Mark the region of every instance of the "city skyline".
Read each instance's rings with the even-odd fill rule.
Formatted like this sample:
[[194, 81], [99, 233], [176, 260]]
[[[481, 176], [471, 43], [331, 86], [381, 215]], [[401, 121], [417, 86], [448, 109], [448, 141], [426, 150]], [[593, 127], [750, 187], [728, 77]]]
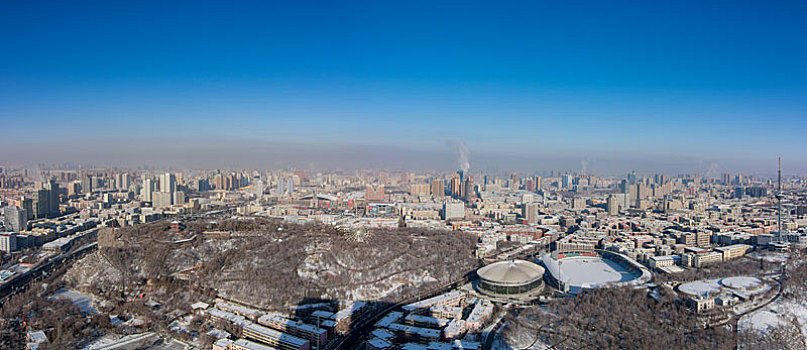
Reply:
[[592, 171], [614, 174], [634, 169], [644, 172], [704, 172], [716, 166], [720, 171], [771, 174], [777, 155], [786, 158], [788, 174], [807, 173], [804, 138], [805, 110], [805, 4], [798, 3], [722, 5], [684, 2], [672, 4], [545, 4], [486, 6], [475, 4], [410, 4], [406, 6], [366, 3], [306, 5], [246, 3], [224, 9], [212, 3], [162, 4], [144, 2], [131, 5], [5, 3], [0, 13], [1, 45], [8, 54], [0, 56], [0, 118], [12, 125], [0, 140], [0, 157], [10, 164], [69, 161], [119, 166], [156, 165], [260, 167], [290, 166], [311, 167], [450, 169], [456, 166], [450, 142], [464, 142], [473, 153], [472, 169], [578, 169], [584, 160]]
[[312, 350], [717, 349], [807, 349], [807, 107], [807, 1], [649, 1], [340, 1], [30, 1], [6, 0], [0, 8], [0, 349], [111, 349]]

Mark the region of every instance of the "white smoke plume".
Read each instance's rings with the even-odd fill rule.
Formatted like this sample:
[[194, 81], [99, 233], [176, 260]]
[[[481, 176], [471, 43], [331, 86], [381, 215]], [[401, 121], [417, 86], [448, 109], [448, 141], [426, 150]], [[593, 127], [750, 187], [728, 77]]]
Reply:
[[463, 173], [467, 175], [470, 168], [470, 163], [469, 159], [470, 155], [470, 151], [467, 147], [464, 142], [460, 141], [457, 145], [459, 156], [459, 167], [463, 172]]

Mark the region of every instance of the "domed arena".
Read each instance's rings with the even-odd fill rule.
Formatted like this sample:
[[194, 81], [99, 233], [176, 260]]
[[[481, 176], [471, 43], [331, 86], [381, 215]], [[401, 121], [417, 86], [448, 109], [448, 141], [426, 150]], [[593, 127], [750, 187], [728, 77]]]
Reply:
[[496, 296], [519, 295], [528, 293], [539, 290], [543, 287], [543, 282], [544, 268], [534, 263], [523, 260], [509, 260], [494, 263], [480, 268], [477, 272], [480, 279], [478, 285], [479, 291], [485, 294]]

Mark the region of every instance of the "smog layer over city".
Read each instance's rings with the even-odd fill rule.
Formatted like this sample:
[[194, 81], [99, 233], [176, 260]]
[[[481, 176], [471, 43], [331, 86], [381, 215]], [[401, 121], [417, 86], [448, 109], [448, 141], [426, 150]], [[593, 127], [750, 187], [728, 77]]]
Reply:
[[0, 349], [424, 350], [673, 349], [807, 349], [807, 1], [714, 1], [406, 1], [29, 1], [7, 0], [0, 7]]

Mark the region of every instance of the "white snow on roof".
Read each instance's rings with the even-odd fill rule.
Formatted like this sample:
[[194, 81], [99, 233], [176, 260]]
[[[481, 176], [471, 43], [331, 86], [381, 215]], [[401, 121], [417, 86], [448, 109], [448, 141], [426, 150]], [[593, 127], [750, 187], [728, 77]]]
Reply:
[[725, 278], [721, 280], [721, 284], [729, 288], [736, 289], [750, 289], [755, 288], [760, 286], [761, 282], [759, 278], [747, 276], [737, 276], [735, 277], [731, 277]]
[[700, 296], [708, 294], [716, 295], [721, 291], [721, 287], [717, 280], [706, 280], [704, 281], [695, 281], [682, 284], [678, 286], [678, 290], [683, 293], [693, 296]]

